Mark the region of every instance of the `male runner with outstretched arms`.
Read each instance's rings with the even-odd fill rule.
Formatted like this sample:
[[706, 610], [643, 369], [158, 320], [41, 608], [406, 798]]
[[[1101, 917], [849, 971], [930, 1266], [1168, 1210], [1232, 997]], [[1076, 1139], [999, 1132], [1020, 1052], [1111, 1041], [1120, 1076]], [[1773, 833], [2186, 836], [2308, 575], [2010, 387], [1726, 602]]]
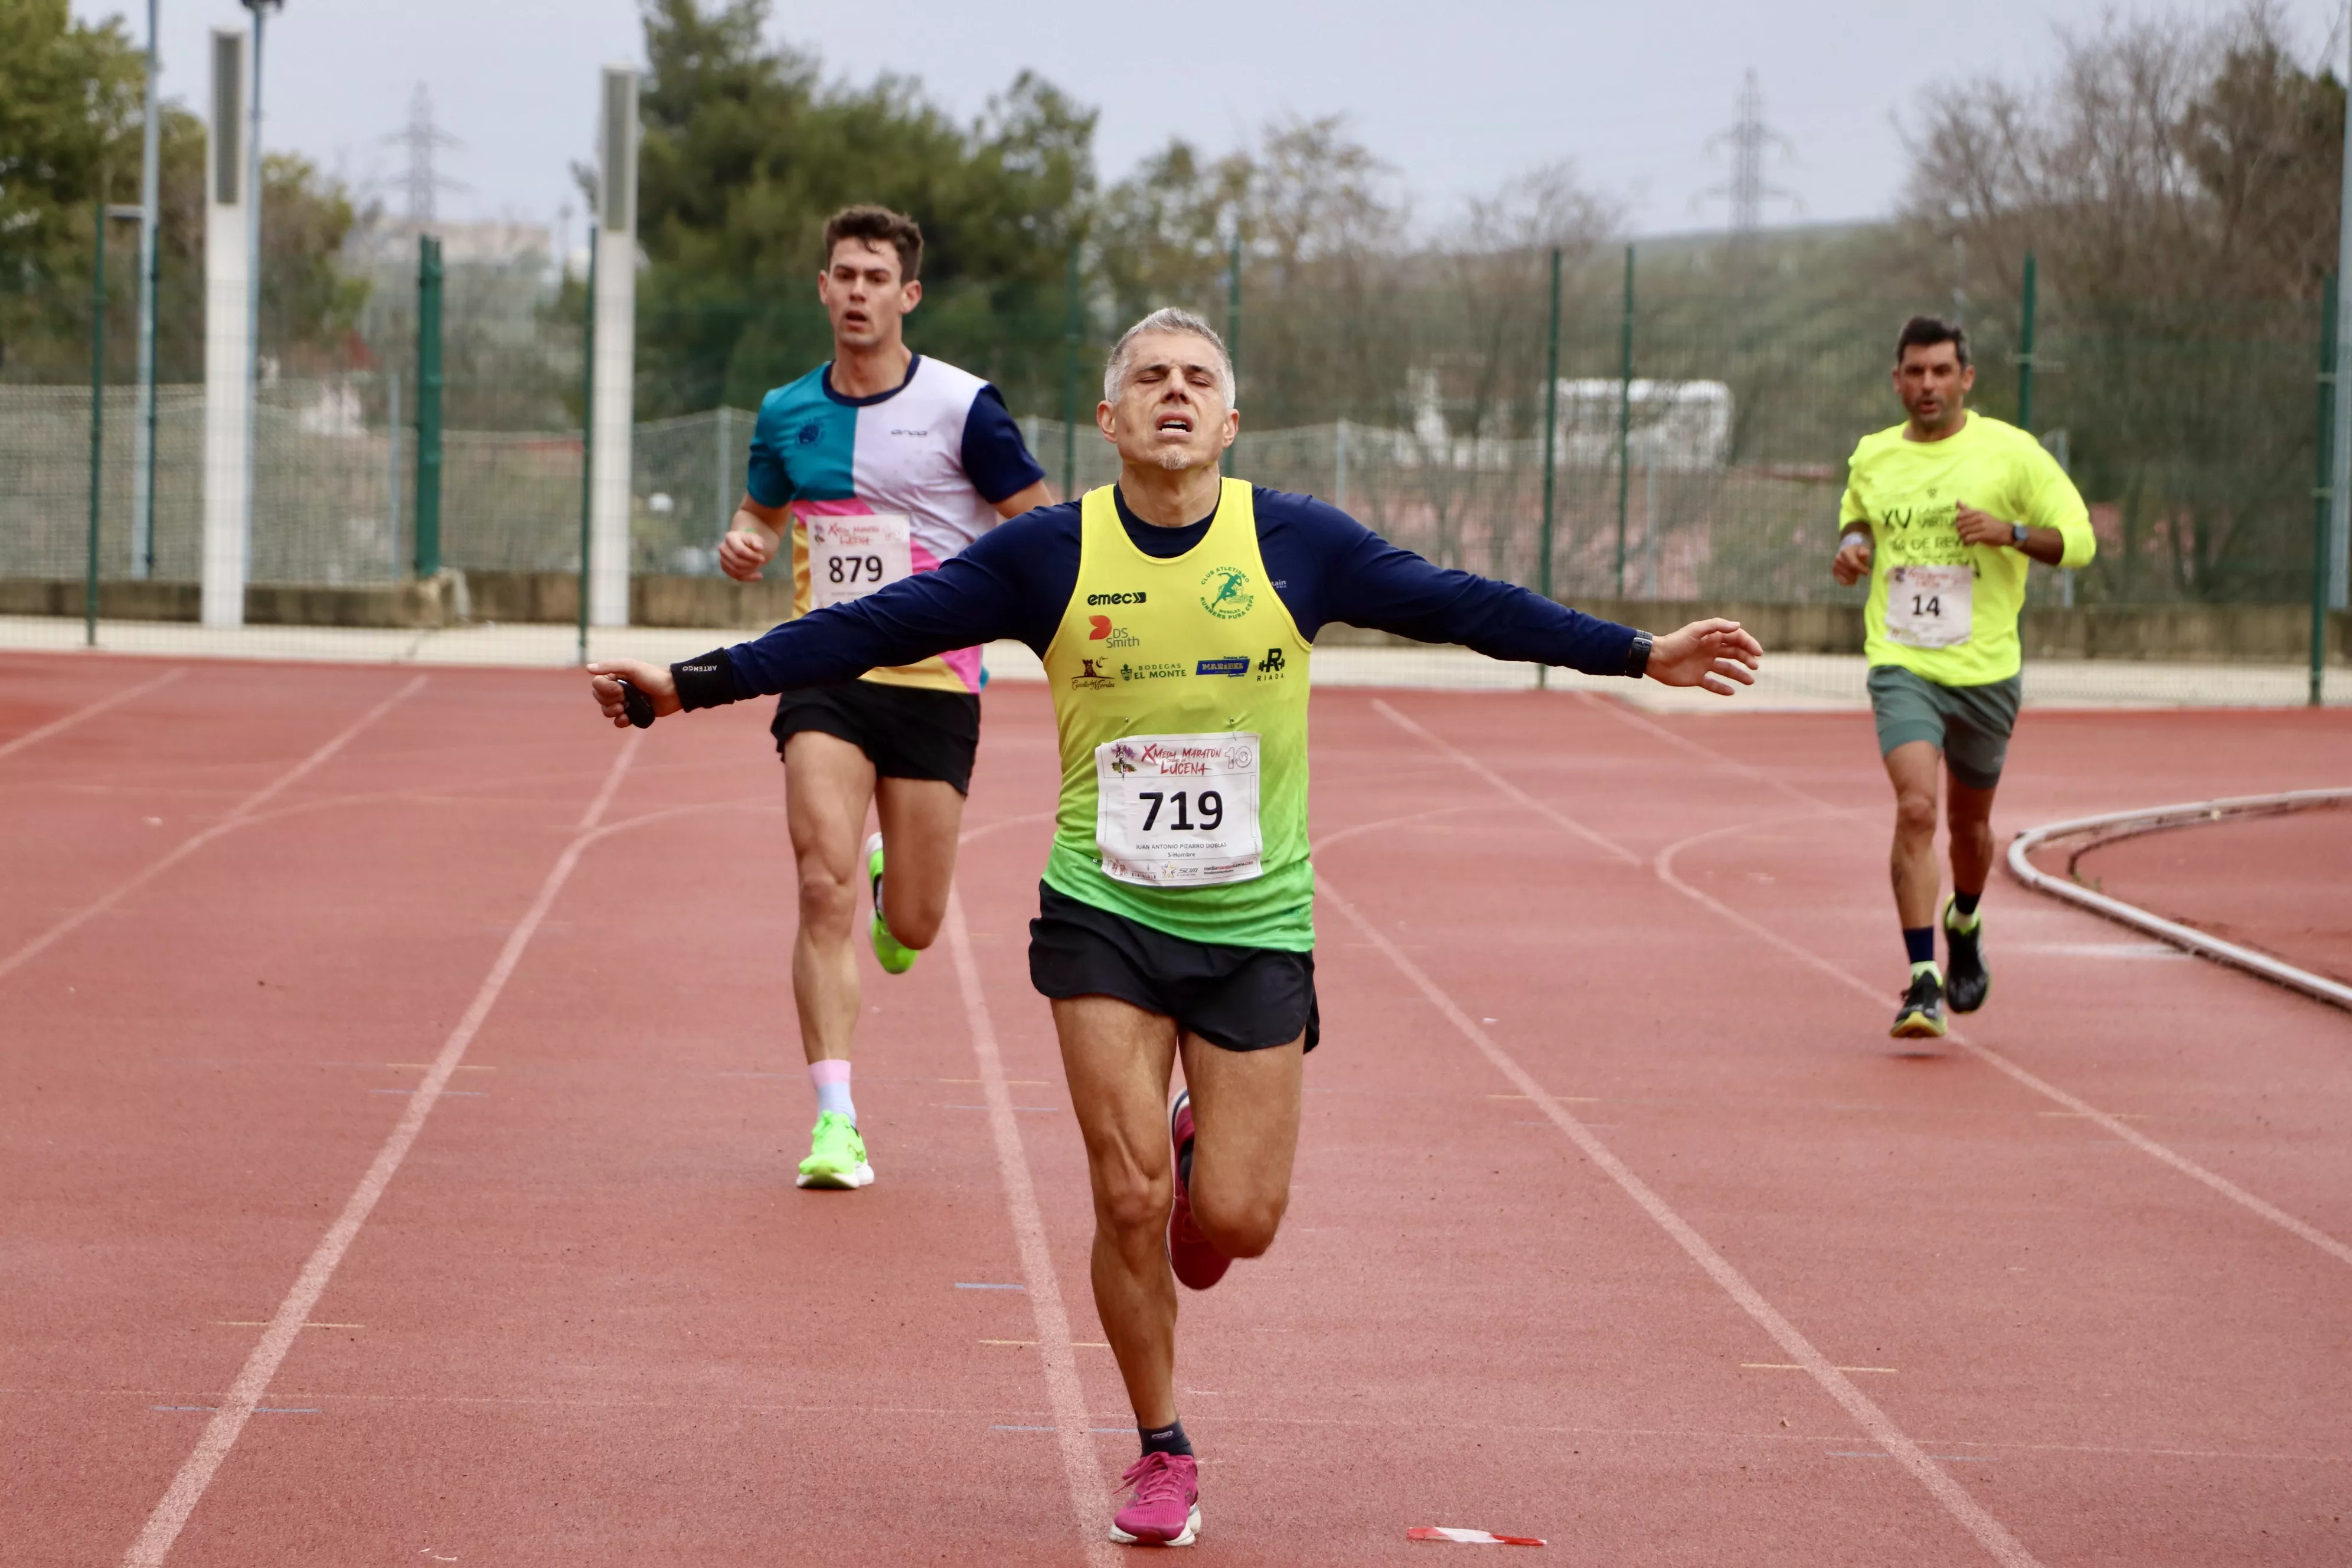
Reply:
[[[1138, 1418], [1143, 1447], [1110, 1534], [1120, 1542], [1190, 1544], [1200, 1528], [1197, 1468], [1172, 1398], [1177, 1279], [1198, 1290], [1270, 1247], [1286, 1209], [1300, 1114], [1302, 1057], [1318, 1043], [1307, 813], [1308, 659], [1315, 633], [1335, 621], [1470, 646], [1491, 656], [1732, 692], [1762, 651], [1735, 623], [1711, 619], [1658, 637], [1592, 618], [1512, 585], [1433, 566], [1319, 501], [1219, 478], [1220, 458], [1238, 430], [1230, 361], [1215, 333], [1195, 316], [1160, 310], [1129, 330], [1110, 356], [1097, 423], [1122, 459], [1119, 483], [1008, 522], [934, 573], [668, 668], [619, 660], [591, 666], [599, 704], [620, 725], [632, 698], [669, 714], [996, 637], [1021, 638], [1044, 659], [1060, 733], [1064, 784], [1029, 953], [1033, 984], [1049, 999], [1088, 1164], [1097, 1221], [1090, 1265], [1095, 1299]], [[1181, 1057], [1187, 1089], [1168, 1106], [1171, 1069]]]
[[[827, 221], [818, 292], [833, 323], [835, 358], [763, 399], [750, 447], [746, 494], [719, 550], [721, 569], [736, 580], [758, 580], [789, 537], [796, 612], [854, 601], [938, 566], [996, 523], [1050, 500], [1039, 468], [993, 385], [905, 347], [902, 321], [920, 301], [921, 232], [912, 220], [881, 206], [851, 206]], [[856, 1189], [875, 1179], [851, 1095], [851, 1043], [861, 1004], [855, 931], [860, 881], [872, 888], [871, 946], [886, 973], [903, 973], [935, 937], [944, 912], [979, 730], [980, 649], [942, 644], [917, 657], [835, 668], [782, 689], [772, 729], [787, 774], [788, 830], [797, 866], [799, 919], [791, 969], [801, 1037], [819, 1110], [798, 1185]], [[860, 846], [871, 801], [881, 828]]]
[[[2090, 563], [2096, 548], [2084, 501], [2063, 469], [2028, 432], [1964, 407], [1975, 376], [1962, 328], [1923, 315], [1910, 319], [1899, 332], [1892, 381], [1907, 414], [1906, 423], [1862, 438], [1851, 458], [1832, 574], [1843, 585], [1871, 576], [1865, 616], [1867, 680], [1884, 764], [1897, 798], [1890, 872], [1911, 973], [1890, 1033], [1897, 1038], [1945, 1036], [1944, 1005], [1961, 1014], [1982, 1006], [1990, 986], [1979, 906], [1996, 853], [1989, 817], [2021, 698], [2019, 623], [2030, 561], [2073, 568]], [[1946, 805], [1954, 892], [1940, 913], [1949, 956], [1948, 977], [1935, 965], [1935, 921], [1941, 879], [1935, 854], [1939, 763], [1950, 778]]]

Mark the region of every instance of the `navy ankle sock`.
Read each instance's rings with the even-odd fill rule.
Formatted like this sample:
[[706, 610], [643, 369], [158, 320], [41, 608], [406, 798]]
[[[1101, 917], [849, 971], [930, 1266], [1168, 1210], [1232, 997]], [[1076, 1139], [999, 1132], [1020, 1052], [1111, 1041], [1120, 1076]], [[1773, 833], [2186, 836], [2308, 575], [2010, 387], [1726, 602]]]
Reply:
[[1903, 934], [1909, 962], [1914, 964], [1934, 963], [1936, 950], [1935, 932], [1932, 927], [1919, 928], [1905, 928]]
[[1161, 1453], [1192, 1457], [1193, 1450], [1179, 1419], [1164, 1428], [1141, 1430], [1140, 1435], [1143, 1454]]
[[1954, 896], [1954, 908], [1960, 918], [1964, 920], [1975, 915], [1982, 891], [1975, 892], [1959, 891], [1956, 889]]

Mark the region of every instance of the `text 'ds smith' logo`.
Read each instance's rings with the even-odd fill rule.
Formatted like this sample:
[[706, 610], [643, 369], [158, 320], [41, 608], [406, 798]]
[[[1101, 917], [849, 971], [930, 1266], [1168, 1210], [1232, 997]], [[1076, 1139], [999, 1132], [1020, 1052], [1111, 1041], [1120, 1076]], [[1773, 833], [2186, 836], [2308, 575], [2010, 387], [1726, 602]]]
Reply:
[[1095, 615], [1087, 617], [1089, 624], [1089, 640], [1106, 642], [1110, 647], [1132, 647], [1139, 646], [1140, 640], [1126, 628], [1114, 626], [1109, 616]]
[[1196, 674], [1203, 676], [1229, 676], [1238, 678], [1246, 675], [1251, 668], [1251, 661], [1246, 655], [1201, 659], [1196, 665]]

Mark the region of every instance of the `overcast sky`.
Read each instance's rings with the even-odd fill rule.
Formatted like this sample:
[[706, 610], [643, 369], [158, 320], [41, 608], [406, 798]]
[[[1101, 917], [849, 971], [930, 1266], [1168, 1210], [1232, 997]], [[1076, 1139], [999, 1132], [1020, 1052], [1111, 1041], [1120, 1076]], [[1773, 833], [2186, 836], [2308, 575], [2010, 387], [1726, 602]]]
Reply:
[[[2054, 59], [2056, 28], [2092, 29], [2104, 11], [2148, 12], [2100, 0], [1973, 0], [1960, 5], [1905, 0], [1648, 0], [1647, 4], [1511, 0], [1433, 5], [1426, 0], [1195, 0], [1184, 6], [1112, 9], [1024, 0], [887, 0], [869, 6], [776, 7], [775, 33], [818, 52], [830, 74], [861, 82], [886, 69], [918, 78], [950, 110], [969, 118], [1025, 67], [1098, 109], [1097, 167], [1110, 180], [1175, 133], [1223, 152], [1272, 115], [1345, 113], [1358, 137], [1395, 167], [1424, 222], [1530, 166], [1572, 157], [1590, 184], [1626, 203], [1637, 233], [1672, 232], [1721, 224], [1724, 204], [1705, 195], [1727, 171], [1706, 143], [1731, 121], [1744, 70], [1759, 73], [1769, 122], [1793, 144], [1767, 172], [1802, 204], [1774, 203], [1767, 218], [1855, 219], [1888, 211], [1905, 164], [1895, 126], [1927, 86], [1975, 74], [2038, 75]], [[566, 168], [592, 148], [598, 66], [643, 58], [635, 0], [291, 0], [266, 33], [265, 144], [299, 150], [399, 205], [404, 154], [383, 140], [403, 127], [416, 84], [429, 88], [439, 123], [465, 145], [440, 154], [441, 171], [470, 188], [443, 195], [442, 216], [552, 219], [572, 193]], [[206, 30], [248, 20], [237, 0], [162, 0], [165, 93], [201, 110]], [[2280, 8], [2307, 56], [2342, 37], [2340, 0], [2285, 0]], [[125, 0], [73, 0], [76, 13], [95, 18], [124, 11]], [[2188, 0], [2169, 9], [2204, 16], [2232, 8], [2221, 0]], [[143, 42], [142, 5], [128, 26]]]

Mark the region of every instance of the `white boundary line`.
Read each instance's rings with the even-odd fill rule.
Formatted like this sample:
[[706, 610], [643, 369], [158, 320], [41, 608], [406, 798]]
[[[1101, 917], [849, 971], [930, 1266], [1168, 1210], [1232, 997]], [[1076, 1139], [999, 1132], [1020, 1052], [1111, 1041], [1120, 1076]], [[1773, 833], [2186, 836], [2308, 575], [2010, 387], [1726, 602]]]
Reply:
[[1879, 1445], [1887, 1450], [2003, 1568], [2038, 1568], [2037, 1561], [2001, 1523], [1979, 1504], [1701, 1236], [1523, 1068], [1318, 870], [1316, 892], [1337, 906], [1447, 1021], [1616, 1184]]
[[[2002, 1053], [1953, 1030], [1945, 1037], [2019, 1084], [2076, 1113], [2126, 1143], [2343, 1262], [2352, 1265], [2352, 1247], [2147, 1135], [2114, 1115], [2043, 1079]], [[1761, 820], [1720, 826], [1679, 840], [1660, 851], [1652, 865], [1658, 879], [1735, 925], [1869, 999], [1886, 1005], [1897, 1000], [1892, 992], [1884, 991], [1688, 884], [1674, 873], [1674, 859], [1681, 851], [1713, 837], [1761, 826]], [[1705, 752], [1706, 748], [1608, 703], [1603, 707], [1637, 729], [1659, 734], [1683, 749]], [[1538, 803], [1532, 803], [1541, 815], [1572, 827], [1580, 836], [1591, 837], [1594, 831]], [[1847, 810], [1787, 785], [1787, 792], [1812, 802], [1822, 815], [1844, 814]], [[1378, 707], [1400, 721], [1403, 717], [1381, 702]], [[1753, 772], [1745, 764], [1734, 763], [1742, 772]]]
[[1090, 1565], [1106, 1568], [1125, 1561], [1109, 1541], [1102, 1514], [1108, 1491], [1088, 1430], [1089, 1423], [1068, 1320], [959, 893], [950, 889], [944, 928], [956, 970], [987, 1105], [999, 1168], [1029, 1297], [1071, 1504]]
[[2028, 888], [2068, 901], [2206, 958], [2228, 964], [2339, 1007], [2352, 1009], [2352, 988], [2263, 952], [2225, 941], [2034, 867], [2028, 858], [2033, 849], [2048, 840], [2085, 832], [2104, 832], [2099, 843], [2243, 816], [2276, 814], [2352, 800], [2352, 788], [2328, 788], [2224, 798], [2169, 806], [2123, 811], [2048, 824], [2017, 834], [2007, 851], [2006, 865], [2012, 877]]
[[[343, 1208], [308, 1258], [236, 1379], [122, 1561], [123, 1568], [159, 1568], [245, 1427], [349, 1248], [397, 1171], [585, 848], [603, 835], [596, 826], [635, 753], [643, 732], [630, 733], [569, 844], [545, 879], [529, 910], [509, 933], [488, 973]], [[424, 683], [419, 677], [401, 695]]]
[[121, 689], [101, 700], [85, 706], [0, 745], [0, 760], [9, 756], [132, 700], [176, 681], [186, 673], [184, 667], [170, 670], [160, 676]]
[[237, 805], [212, 826], [186, 839], [170, 852], [0, 960], [0, 979], [6, 976], [79, 927], [116, 906], [123, 899], [206, 845], [241, 826], [272, 799], [334, 756], [345, 744], [427, 683], [431, 677], [419, 675], [408, 681], [274, 781]]

